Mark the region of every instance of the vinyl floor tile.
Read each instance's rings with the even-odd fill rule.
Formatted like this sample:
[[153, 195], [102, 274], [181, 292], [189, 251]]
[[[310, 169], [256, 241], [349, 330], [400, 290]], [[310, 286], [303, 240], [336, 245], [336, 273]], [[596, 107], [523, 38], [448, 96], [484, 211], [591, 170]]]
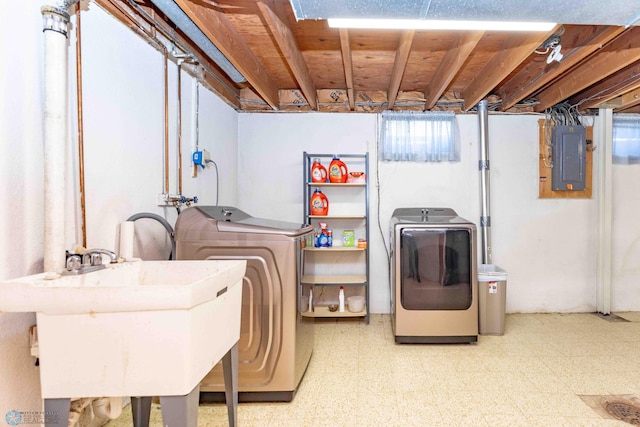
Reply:
[[[477, 344], [456, 345], [395, 344], [389, 315], [372, 315], [369, 326], [361, 322], [323, 321], [316, 325], [314, 354], [294, 400], [288, 403], [240, 403], [238, 414], [239, 426], [318, 427], [492, 426], [586, 426], [610, 427], [629, 425], [620, 421], [603, 418], [581, 400], [579, 395], [640, 394], [640, 366], [637, 361], [640, 353], [640, 312], [619, 313], [627, 322], [612, 322], [589, 313], [565, 314], [509, 314], [506, 318], [505, 334], [501, 336], [480, 336]], [[222, 404], [206, 404], [199, 407], [198, 427], [215, 427], [228, 425], [226, 406]], [[119, 418], [108, 423], [107, 427], [132, 427], [130, 408], [126, 407]], [[153, 404], [150, 427], [162, 427], [160, 406]]]

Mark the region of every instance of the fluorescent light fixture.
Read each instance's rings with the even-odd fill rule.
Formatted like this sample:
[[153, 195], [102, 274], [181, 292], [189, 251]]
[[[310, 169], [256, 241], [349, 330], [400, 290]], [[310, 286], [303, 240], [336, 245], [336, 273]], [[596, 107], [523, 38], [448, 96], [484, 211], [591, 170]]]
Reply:
[[538, 22], [520, 22], [498, 21], [467, 21], [445, 20], [385, 19], [356, 19], [328, 18], [329, 27], [336, 28], [384, 29], [405, 29], [428, 30], [480, 30], [503, 31], [550, 31], [557, 25], [556, 23]]

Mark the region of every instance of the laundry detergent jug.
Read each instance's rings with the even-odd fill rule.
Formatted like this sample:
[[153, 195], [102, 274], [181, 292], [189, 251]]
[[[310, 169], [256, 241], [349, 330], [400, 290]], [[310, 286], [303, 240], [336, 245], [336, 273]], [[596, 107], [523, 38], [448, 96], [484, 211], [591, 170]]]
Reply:
[[328, 215], [329, 206], [329, 202], [327, 197], [318, 189], [316, 189], [313, 194], [310, 200], [310, 211], [311, 215], [325, 216]]
[[327, 171], [325, 167], [321, 163], [319, 158], [314, 158], [311, 169], [311, 181], [317, 183], [322, 183], [326, 182], [327, 175]]
[[331, 162], [329, 166], [328, 175], [329, 173], [329, 181], [332, 183], [347, 183], [348, 172], [345, 163], [340, 160], [336, 155]]

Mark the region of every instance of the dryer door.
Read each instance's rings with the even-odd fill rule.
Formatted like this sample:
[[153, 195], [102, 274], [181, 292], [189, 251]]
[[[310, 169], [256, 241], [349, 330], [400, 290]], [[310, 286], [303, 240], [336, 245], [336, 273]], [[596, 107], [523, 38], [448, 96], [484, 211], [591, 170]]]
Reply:
[[468, 310], [472, 303], [472, 293], [473, 287], [471, 258], [472, 230], [468, 229], [424, 228], [412, 228], [401, 230], [401, 264], [401, 301], [402, 307], [408, 310]]

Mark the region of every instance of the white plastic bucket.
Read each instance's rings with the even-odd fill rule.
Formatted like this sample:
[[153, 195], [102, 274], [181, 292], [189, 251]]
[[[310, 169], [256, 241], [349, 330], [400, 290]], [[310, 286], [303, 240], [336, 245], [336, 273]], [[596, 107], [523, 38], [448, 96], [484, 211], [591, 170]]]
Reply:
[[360, 312], [364, 310], [365, 302], [365, 297], [363, 296], [352, 296], [347, 298], [348, 304], [348, 310], [351, 312]]

